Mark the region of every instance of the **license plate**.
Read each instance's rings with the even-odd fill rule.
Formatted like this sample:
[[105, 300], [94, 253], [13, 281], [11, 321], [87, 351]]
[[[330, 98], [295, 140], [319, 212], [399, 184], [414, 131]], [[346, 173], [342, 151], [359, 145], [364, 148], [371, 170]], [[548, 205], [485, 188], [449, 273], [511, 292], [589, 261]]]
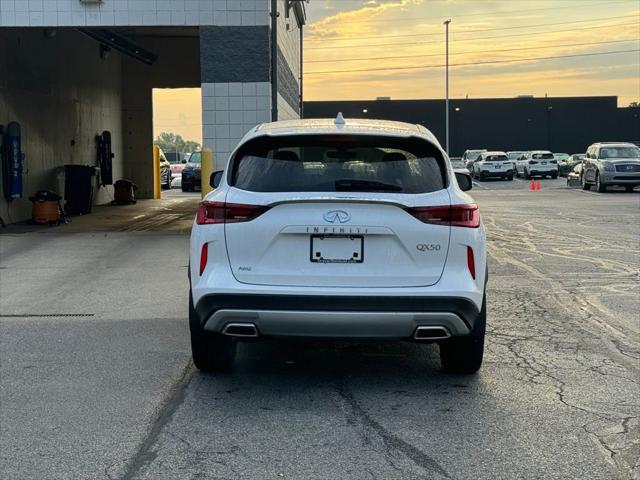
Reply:
[[314, 263], [363, 263], [364, 236], [346, 236], [330, 235], [315, 235], [310, 237], [310, 261]]
[[500, 169], [501, 167], [501, 165], [495, 165], [494, 168], [496, 169]]
[[546, 165], [548, 163], [546, 162], [541, 162], [542, 165]]

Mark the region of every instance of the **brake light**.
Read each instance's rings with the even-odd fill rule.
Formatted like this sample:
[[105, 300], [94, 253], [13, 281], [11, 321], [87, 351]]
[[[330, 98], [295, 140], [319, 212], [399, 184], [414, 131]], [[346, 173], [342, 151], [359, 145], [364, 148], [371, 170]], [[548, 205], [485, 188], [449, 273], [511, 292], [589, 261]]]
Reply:
[[200, 267], [199, 271], [201, 277], [206, 267], [208, 259], [208, 243], [204, 243], [202, 247], [200, 261]]
[[557, 164], [558, 163], [557, 160], [551, 160], [550, 163], [553, 164]]
[[200, 225], [205, 224], [237, 223], [251, 221], [269, 210], [269, 206], [239, 204], [234, 204], [222, 202], [201, 202], [199, 206], [196, 219], [196, 223]]
[[462, 204], [460, 205], [424, 207], [413, 207], [404, 209], [410, 214], [422, 222], [427, 224], [474, 228], [478, 228], [480, 224], [480, 216], [477, 204]]
[[536, 164], [538, 164], [538, 162], [534, 160], [529, 160], [529, 164], [531, 165]]
[[471, 275], [474, 280], [475, 280], [476, 276], [475, 265], [474, 253], [472, 248], [473, 247], [467, 246], [467, 258], [468, 268]]

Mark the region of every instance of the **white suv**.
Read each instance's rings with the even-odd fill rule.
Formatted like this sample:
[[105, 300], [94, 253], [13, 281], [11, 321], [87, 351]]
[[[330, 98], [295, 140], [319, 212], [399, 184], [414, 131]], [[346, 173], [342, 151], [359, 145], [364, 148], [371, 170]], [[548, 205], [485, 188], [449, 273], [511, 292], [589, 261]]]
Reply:
[[467, 172], [453, 172], [448, 159], [435, 137], [422, 126], [374, 120], [345, 120], [340, 116], [335, 120], [298, 120], [259, 125], [247, 134], [230, 157], [226, 171], [212, 174], [213, 189], [201, 203], [191, 232], [189, 316], [194, 364], [201, 370], [230, 370], [237, 340], [276, 337], [308, 337], [405, 340], [439, 343], [442, 363], [446, 370], [467, 373], [477, 372], [482, 362], [486, 317], [485, 289], [487, 278], [486, 237], [477, 206], [464, 191], [472, 187]]
[[558, 163], [552, 152], [543, 150], [528, 151], [518, 160], [516, 162], [516, 174], [521, 176], [526, 179], [529, 179], [535, 176], [541, 176], [539, 177], [549, 176], [555, 180], [558, 176]]
[[473, 177], [480, 180], [492, 177], [497, 177], [503, 179], [513, 180], [513, 164], [509, 159], [505, 152], [497, 151], [483, 152], [478, 159], [473, 164]]

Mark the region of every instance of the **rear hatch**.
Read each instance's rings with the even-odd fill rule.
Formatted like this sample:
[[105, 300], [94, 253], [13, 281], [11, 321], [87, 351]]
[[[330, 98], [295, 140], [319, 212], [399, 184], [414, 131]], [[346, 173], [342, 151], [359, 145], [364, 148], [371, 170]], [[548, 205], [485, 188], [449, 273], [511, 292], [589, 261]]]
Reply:
[[512, 162], [507, 159], [509, 158], [505, 155], [487, 155], [484, 161], [483, 170], [499, 172], [506, 172], [512, 170]]
[[530, 161], [529, 162], [530, 165], [535, 165], [535, 167], [531, 167], [531, 170], [541, 169], [542, 170], [549, 169], [553, 169], [557, 168], [557, 161], [552, 153], [533, 153]]
[[231, 168], [231, 185], [226, 198], [227, 209], [241, 208], [241, 221], [225, 223], [227, 250], [233, 275], [240, 282], [259, 285], [337, 287], [405, 287], [434, 285], [441, 277], [447, 257], [451, 227], [438, 219], [447, 215], [450, 204], [443, 159], [438, 149], [425, 140], [414, 138], [359, 136], [330, 137], [316, 135], [256, 139], [240, 149]]

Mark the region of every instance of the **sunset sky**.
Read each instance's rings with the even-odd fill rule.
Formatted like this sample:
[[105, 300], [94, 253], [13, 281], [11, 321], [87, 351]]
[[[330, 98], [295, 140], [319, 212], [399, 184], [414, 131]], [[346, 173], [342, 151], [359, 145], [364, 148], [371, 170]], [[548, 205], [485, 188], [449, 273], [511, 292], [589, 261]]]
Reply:
[[[305, 35], [305, 100], [373, 99], [379, 96], [389, 96], [395, 99], [422, 98], [444, 98], [444, 19], [450, 17], [450, 96], [454, 98], [511, 97], [524, 94], [540, 96], [618, 95], [620, 107], [640, 99], [640, 0], [312, 0], [307, 7], [308, 19]], [[201, 137], [199, 91], [190, 90], [155, 91], [156, 132], [173, 130], [199, 141]], [[603, 52], [621, 52], [594, 56]], [[563, 57], [547, 59], [539, 57]]]

